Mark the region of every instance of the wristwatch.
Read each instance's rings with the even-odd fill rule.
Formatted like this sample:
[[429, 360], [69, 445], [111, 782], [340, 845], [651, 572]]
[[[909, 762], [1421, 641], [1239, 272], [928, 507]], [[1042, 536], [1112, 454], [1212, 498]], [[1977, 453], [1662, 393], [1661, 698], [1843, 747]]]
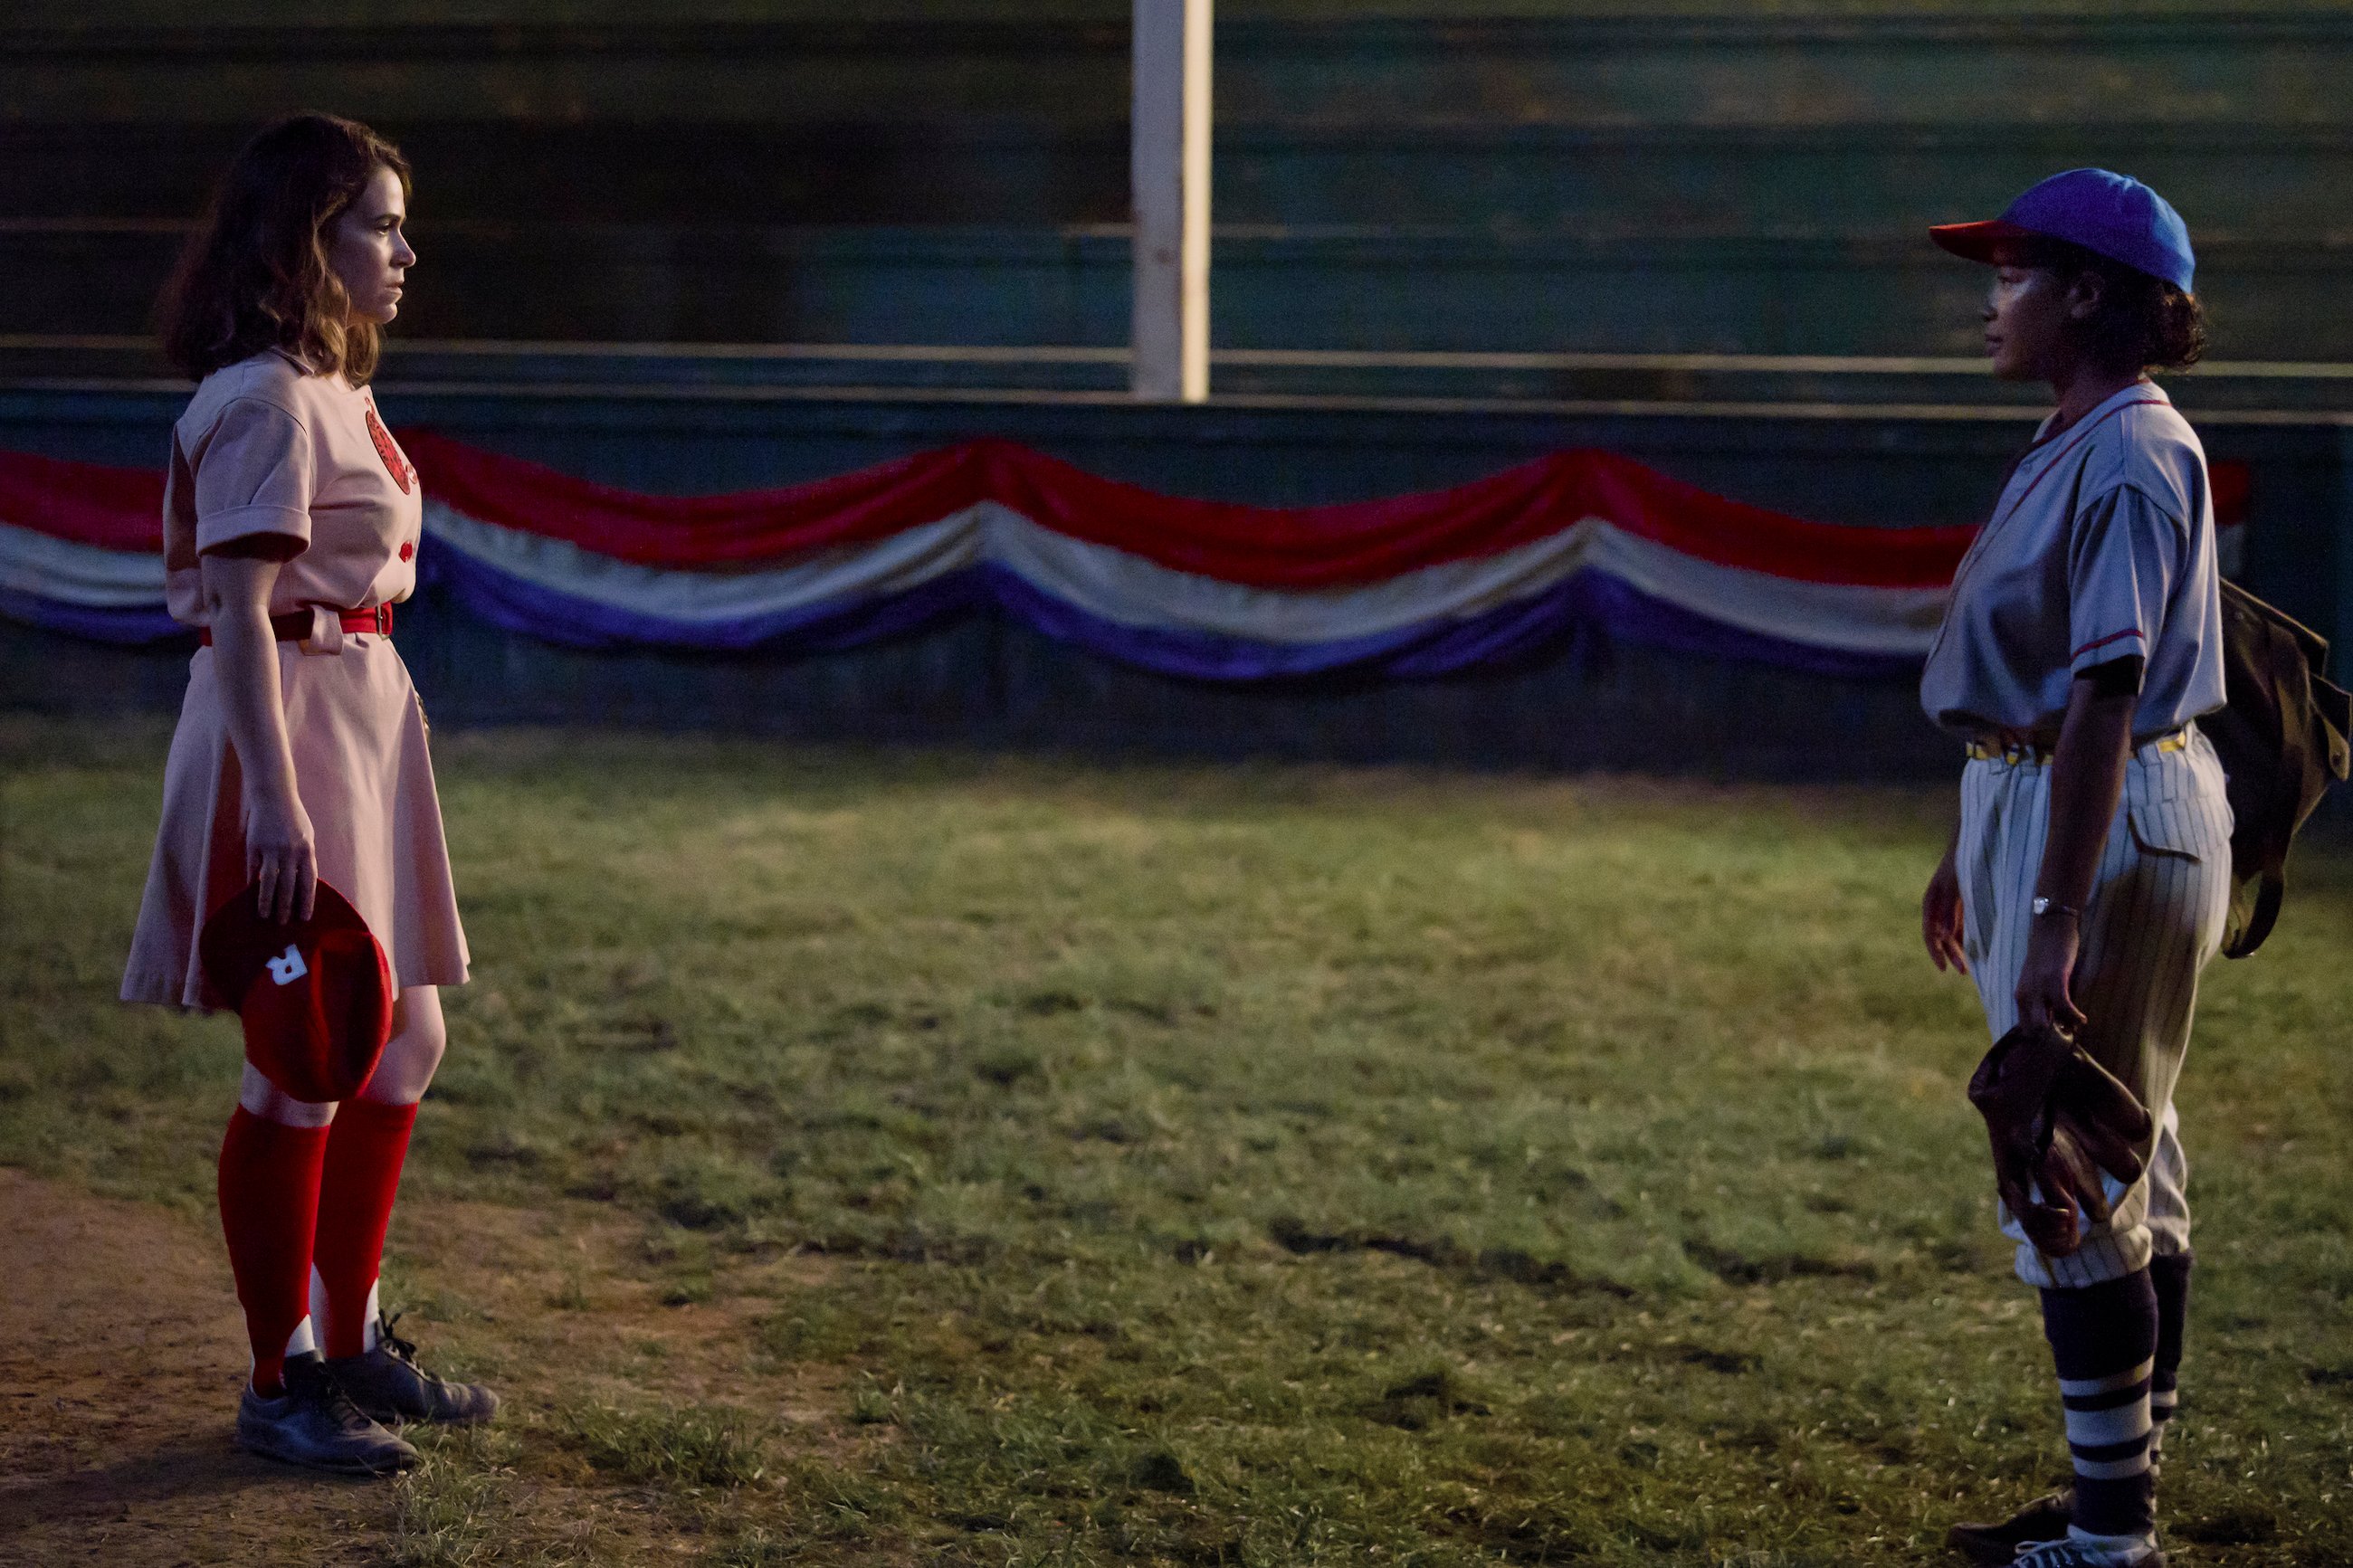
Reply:
[[2033, 916], [2040, 917], [2053, 913], [2063, 913], [2081, 920], [2081, 910], [2045, 896], [2039, 895], [2032, 898], [2031, 904], [2031, 911]]

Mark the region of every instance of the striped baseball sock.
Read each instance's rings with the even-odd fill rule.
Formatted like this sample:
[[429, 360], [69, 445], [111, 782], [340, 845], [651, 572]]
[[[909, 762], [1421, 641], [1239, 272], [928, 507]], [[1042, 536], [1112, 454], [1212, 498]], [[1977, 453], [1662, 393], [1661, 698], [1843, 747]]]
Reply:
[[2074, 1475], [2072, 1539], [2119, 1554], [2154, 1545], [2154, 1476], [2150, 1454], [2152, 1430], [2150, 1392], [2158, 1337], [2158, 1300], [2148, 1270], [2084, 1288], [2042, 1290], [2042, 1314], [2059, 1379]]
[[2157, 1301], [2158, 1330], [2151, 1389], [2152, 1436], [2150, 1448], [2152, 1473], [2158, 1471], [2165, 1433], [2179, 1406], [2179, 1370], [2181, 1363], [2193, 1254], [2186, 1252], [2176, 1255], [2158, 1255], [2151, 1259], [2149, 1272]]

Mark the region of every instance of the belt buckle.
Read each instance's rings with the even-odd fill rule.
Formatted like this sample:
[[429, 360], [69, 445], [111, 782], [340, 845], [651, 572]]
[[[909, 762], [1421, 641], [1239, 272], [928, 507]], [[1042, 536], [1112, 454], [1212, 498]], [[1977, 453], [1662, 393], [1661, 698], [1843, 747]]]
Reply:
[[2000, 763], [2013, 767], [2041, 763], [2044, 755], [2031, 739], [2011, 735], [1995, 734], [1971, 742], [1970, 754], [1979, 760]]

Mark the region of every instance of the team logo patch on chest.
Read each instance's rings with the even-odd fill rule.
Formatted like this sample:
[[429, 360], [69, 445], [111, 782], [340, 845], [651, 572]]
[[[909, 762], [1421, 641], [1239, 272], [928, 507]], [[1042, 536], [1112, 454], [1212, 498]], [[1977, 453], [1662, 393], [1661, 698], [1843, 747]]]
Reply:
[[416, 482], [416, 473], [378, 417], [371, 405], [364, 411], [366, 427], [380, 458], [404, 494], [410, 493]]

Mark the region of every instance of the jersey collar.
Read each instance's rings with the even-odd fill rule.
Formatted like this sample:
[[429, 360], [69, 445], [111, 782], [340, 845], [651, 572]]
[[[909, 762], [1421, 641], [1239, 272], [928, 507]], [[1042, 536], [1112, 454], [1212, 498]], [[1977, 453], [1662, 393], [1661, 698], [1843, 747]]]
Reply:
[[[2059, 436], [2086, 426], [2121, 403], [2129, 400], [2146, 401], [2154, 400], [2170, 405], [2169, 395], [2155, 382], [2145, 377], [2124, 387], [2091, 409], [2065, 430], [2055, 432]], [[2052, 423], [2058, 416], [2055, 408], [2038, 426], [2034, 446], [2040, 447], [2053, 438]]]

